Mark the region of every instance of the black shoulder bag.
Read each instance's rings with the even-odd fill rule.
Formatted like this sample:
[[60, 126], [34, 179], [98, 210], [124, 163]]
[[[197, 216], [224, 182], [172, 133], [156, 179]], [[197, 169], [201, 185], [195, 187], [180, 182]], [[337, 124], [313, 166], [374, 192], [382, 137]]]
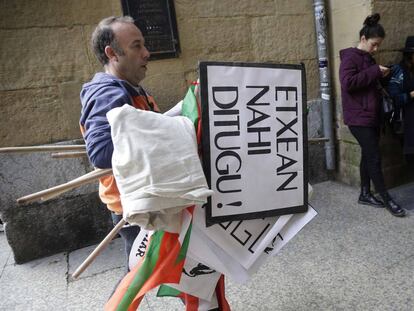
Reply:
[[382, 112], [385, 117], [391, 117], [393, 113], [395, 110], [395, 106], [394, 102], [392, 98], [386, 90], [381, 86], [381, 92], [382, 100], [381, 98], [382, 103], [381, 108], [382, 106]]

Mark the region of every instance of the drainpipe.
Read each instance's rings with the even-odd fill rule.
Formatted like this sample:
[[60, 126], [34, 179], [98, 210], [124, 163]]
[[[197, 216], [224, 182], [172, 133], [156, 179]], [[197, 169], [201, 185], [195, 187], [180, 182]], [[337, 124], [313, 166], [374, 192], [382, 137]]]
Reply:
[[333, 123], [332, 112], [330, 79], [328, 61], [329, 56], [328, 49], [328, 36], [326, 22], [326, 14], [324, 0], [314, 0], [314, 10], [317, 42], [319, 66], [320, 84], [320, 91], [322, 102], [322, 114], [324, 138], [326, 139], [325, 146], [326, 168], [329, 170], [335, 170], [335, 151], [334, 146]]

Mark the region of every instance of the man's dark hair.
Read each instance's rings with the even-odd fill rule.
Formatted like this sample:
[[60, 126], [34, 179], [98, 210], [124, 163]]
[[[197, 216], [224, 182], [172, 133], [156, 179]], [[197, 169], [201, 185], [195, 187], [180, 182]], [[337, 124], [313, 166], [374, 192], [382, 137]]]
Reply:
[[360, 38], [364, 35], [366, 39], [375, 38], [385, 38], [385, 31], [382, 25], [380, 23], [379, 25], [380, 15], [377, 13], [371, 15], [366, 18], [363, 24], [363, 28], [360, 31]]
[[113, 23], [130, 23], [134, 24], [133, 18], [129, 16], [124, 16], [118, 17], [112, 16], [104, 19], [100, 22], [94, 31], [92, 35], [91, 41], [93, 50], [95, 55], [102, 65], [106, 65], [109, 60], [105, 53], [105, 47], [110, 46], [116, 53], [120, 55], [124, 55], [124, 52], [117, 41], [112, 27]]

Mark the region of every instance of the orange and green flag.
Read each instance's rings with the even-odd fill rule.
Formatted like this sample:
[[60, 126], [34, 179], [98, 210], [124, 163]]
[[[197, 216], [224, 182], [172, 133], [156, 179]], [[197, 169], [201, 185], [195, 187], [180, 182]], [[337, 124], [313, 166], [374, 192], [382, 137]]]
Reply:
[[[146, 293], [152, 289], [162, 284], [169, 283], [179, 283], [184, 265], [191, 233], [192, 222], [184, 234], [184, 239], [177, 233], [172, 233], [159, 230], [153, 233], [151, 237], [144, 257], [122, 280], [108, 302], [105, 304], [105, 311], [135, 311]], [[194, 86], [191, 86], [188, 91], [183, 101], [182, 110], [182, 115], [187, 117], [194, 123], [197, 135], [197, 141], [200, 143], [201, 130], [200, 125], [200, 108], [194, 94]], [[184, 294], [184, 299], [188, 304], [189, 310], [198, 310], [193, 308], [198, 298]], [[192, 218], [193, 207], [189, 207], [184, 213], [189, 213]]]
[[161, 285], [157, 293], [157, 297], [162, 297], [166, 296], [175, 297], [181, 298], [184, 303], [186, 307], [186, 311], [212, 310], [231, 311], [228, 303], [225, 297], [225, 288], [224, 275], [221, 275], [215, 289], [214, 298], [211, 303], [208, 301], [200, 299], [199, 298], [180, 291], [167, 285]]
[[[136, 310], [145, 294], [152, 289], [164, 283], [179, 283], [182, 271], [184, 265], [191, 232], [192, 223], [190, 222], [181, 243], [179, 233], [172, 233], [159, 230], [152, 234], [146, 253], [142, 261], [125, 276], [120, 283], [112, 296], [105, 306], [105, 311], [123, 311]], [[193, 208], [192, 207], [188, 210], [191, 214]]]

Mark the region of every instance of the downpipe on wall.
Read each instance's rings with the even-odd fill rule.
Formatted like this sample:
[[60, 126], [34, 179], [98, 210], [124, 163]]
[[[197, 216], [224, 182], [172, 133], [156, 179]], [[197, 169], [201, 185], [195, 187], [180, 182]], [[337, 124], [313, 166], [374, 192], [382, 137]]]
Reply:
[[322, 115], [324, 138], [327, 139], [324, 146], [325, 150], [326, 166], [327, 170], [335, 170], [335, 150], [334, 146], [333, 123], [332, 112], [331, 95], [330, 78], [328, 62], [329, 57], [328, 48], [328, 36], [326, 22], [326, 13], [324, 0], [314, 0], [314, 10], [318, 55], [320, 82], [320, 91], [322, 103]]

